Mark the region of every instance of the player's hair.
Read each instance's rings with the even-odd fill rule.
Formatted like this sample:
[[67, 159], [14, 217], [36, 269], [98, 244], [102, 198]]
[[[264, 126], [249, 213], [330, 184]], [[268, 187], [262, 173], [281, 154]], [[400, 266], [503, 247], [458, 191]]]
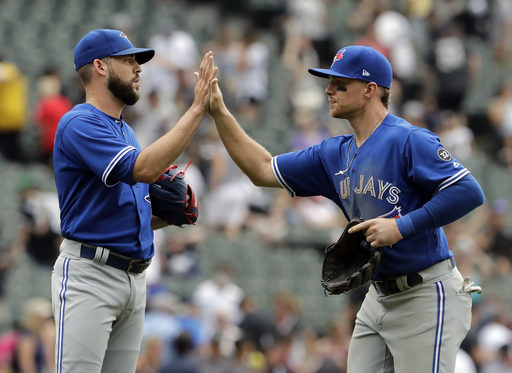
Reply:
[[[77, 72], [82, 81], [82, 82], [86, 87], [90, 82], [91, 80], [93, 67], [93, 63], [92, 62], [83, 66], [77, 70]], [[109, 56], [108, 56], [101, 59], [103, 61], [109, 66], [111, 65], [111, 60], [113, 59]]]
[[382, 87], [383, 93], [381, 97], [381, 101], [387, 110], [389, 108], [390, 98], [390, 91], [388, 88]]
[[77, 72], [84, 86], [86, 86], [90, 83], [92, 75], [92, 68], [93, 70], [92, 62], [81, 67], [77, 70]]

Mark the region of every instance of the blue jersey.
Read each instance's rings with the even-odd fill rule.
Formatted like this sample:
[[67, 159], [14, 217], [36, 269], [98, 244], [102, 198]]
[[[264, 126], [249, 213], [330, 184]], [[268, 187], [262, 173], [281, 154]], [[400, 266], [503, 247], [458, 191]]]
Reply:
[[[272, 161], [273, 170], [281, 185], [293, 196], [308, 196], [321, 195], [334, 201], [342, 210], [347, 219], [362, 218], [366, 220], [378, 217], [387, 217], [398, 218], [420, 208], [438, 192], [463, 178], [469, 171], [445, 150], [436, 135], [425, 129], [413, 126], [401, 118], [388, 114], [381, 124], [358, 150], [353, 135], [345, 135], [327, 139], [319, 144], [297, 152], [287, 153], [274, 157]], [[416, 272], [424, 269], [453, 256], [448, 246], [446, 237], [441, 227], [416, 233], [401, 240], [390, 247], [385, 247], [382, 262], [374, 280], [380, 280]]]
[[133, 131], [123, 120], [109, 116], [89, 104], [80, 104], [64, 115], [59, 122], [54, 145], [54, 163], [55, 177], [61, 213], [61, 231], [64, 238], [107, 248], [117, 253], [134, 258], [149, 259], [154, 255], [153, 240], [153, 232], [151, 228], [151, 206], [149, 196], [149, 184], [132, 182], [132, 173], [135, 161], [141, 149]]

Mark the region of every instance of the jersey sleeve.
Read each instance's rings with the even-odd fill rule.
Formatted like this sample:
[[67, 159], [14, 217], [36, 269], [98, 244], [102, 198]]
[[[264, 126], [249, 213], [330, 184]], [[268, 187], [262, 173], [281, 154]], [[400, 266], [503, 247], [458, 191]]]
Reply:
[[272, 159], [272, 167], [276, 178], [284, 189], [288, 191], [290, 197], [301, 196], [314, 196], [321, 195], [336, 201], [338, 197], [336, 191], [331, 181], [328, 176], [321, 158], [321, 148], [322, 144], [319, 144], [299, 151], [287, 153], [276, 156]]
[[[76, 166], [88, 169], [107, 186], [113, 186], [120, 182], [132, 184], [132, 174], [134, 162], [140, 150], [136, 147], [117, 135], [112, 129], [107, 126], [98, 118], [92, 117], [76, 117], [71, 119], [65, 127], [62, 145], [63, 150], [76, 164]], [[115, 174], [112, 173], [115, 168]]]
[[421, 185], [423, 189], [429, 192], [433, 195], [455, 183], [470, 172], [465, 167], [455, 159], [451, 155], [443, 146], [435, 134], [426, 130], [416, 130], [411, 133], [406, 143], [404, 156], [406, 157], [408, 177], [412, 179], [416, 184]]

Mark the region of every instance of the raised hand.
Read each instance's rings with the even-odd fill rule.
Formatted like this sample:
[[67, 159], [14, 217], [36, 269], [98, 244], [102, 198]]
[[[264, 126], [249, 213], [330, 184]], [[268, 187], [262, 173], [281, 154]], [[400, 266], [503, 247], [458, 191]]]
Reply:
[[210, 94], [211, 84], [214, 79], [215, 81], [218, 69], [214, 64], [213, 52], [209, 51], [205, 55], [199, 67], [199, 72], [194, 72], [196, 79], [196, 84], [194, 90], [194, 101], [192, 106], [196, 106], [201, 108], [205, 112], [209, 111], [210, 101]]

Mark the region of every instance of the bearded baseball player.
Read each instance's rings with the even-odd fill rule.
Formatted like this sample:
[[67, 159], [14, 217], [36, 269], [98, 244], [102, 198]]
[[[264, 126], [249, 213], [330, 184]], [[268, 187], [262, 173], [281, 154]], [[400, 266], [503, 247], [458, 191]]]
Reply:
[[146, 270], [154, 253], [153, 230], [168, 225], [165, 221], [152, 215], [149, 187], [178, 157], [189, 143], [208, 109], [210, 85], [216, 74], [211, 51], [206, 54], [197, 73], [194, 100], [190, 108], [168, 133], [142, 151], [131, 127], [123, 120], [122, 111], [126, 105], [134, 105], [139, 99], [141, 65], [150, 60], [155, 53], [152, 49], [135, 48], [122, 31], [103, 29], [90, 32], [79, 41], [74, 51], [75, 68], [85, 87], [87, 102], [78, 105], [62, 117], [57, 130], [54, 149], [55, 177], [61, 212], [61, 229], [64, 239], [52, 276], [52, 299], [56, 328], [56, 373], [92, 373], [135, 372], [141, 343], [146, 297]]
[[363, 219], [349, 229], [349, 235], [363, 231], [367, 242], [374, 248], [382, 248], [382, 258], [378, 270], [371, 279], [371, 285], [357, 316], [348, 356], [348, 373], [396, 372], [453, 373], [457, 351], [470, 327], [472, 301], [471, 292], [481, 290], [459, 274], [442, 227], [464, 216], [484, 202], [484, 195], [479, 185], [467, 169], [444, 149], [437, 136], [425, 129], [413, 126], [404, 120], [388, 112], [393, 68], [383, 55], [369, 46], [348, 46], [337, 51], [330, 69], [313, 68], [308, 71], [315, 76], [327, 79], [326, 93], [332, 118], [348, 119], [355, 134], [333, 137], [306, 149], [272, 157], [266, 150], [247, 135], [224, 105], [218, 84], [214, 83], [210, 105], [210, 112], [229, 154], [256, 186], [285, 188], [291, 196], [323, 196], [335, 202], [348, 220]]

